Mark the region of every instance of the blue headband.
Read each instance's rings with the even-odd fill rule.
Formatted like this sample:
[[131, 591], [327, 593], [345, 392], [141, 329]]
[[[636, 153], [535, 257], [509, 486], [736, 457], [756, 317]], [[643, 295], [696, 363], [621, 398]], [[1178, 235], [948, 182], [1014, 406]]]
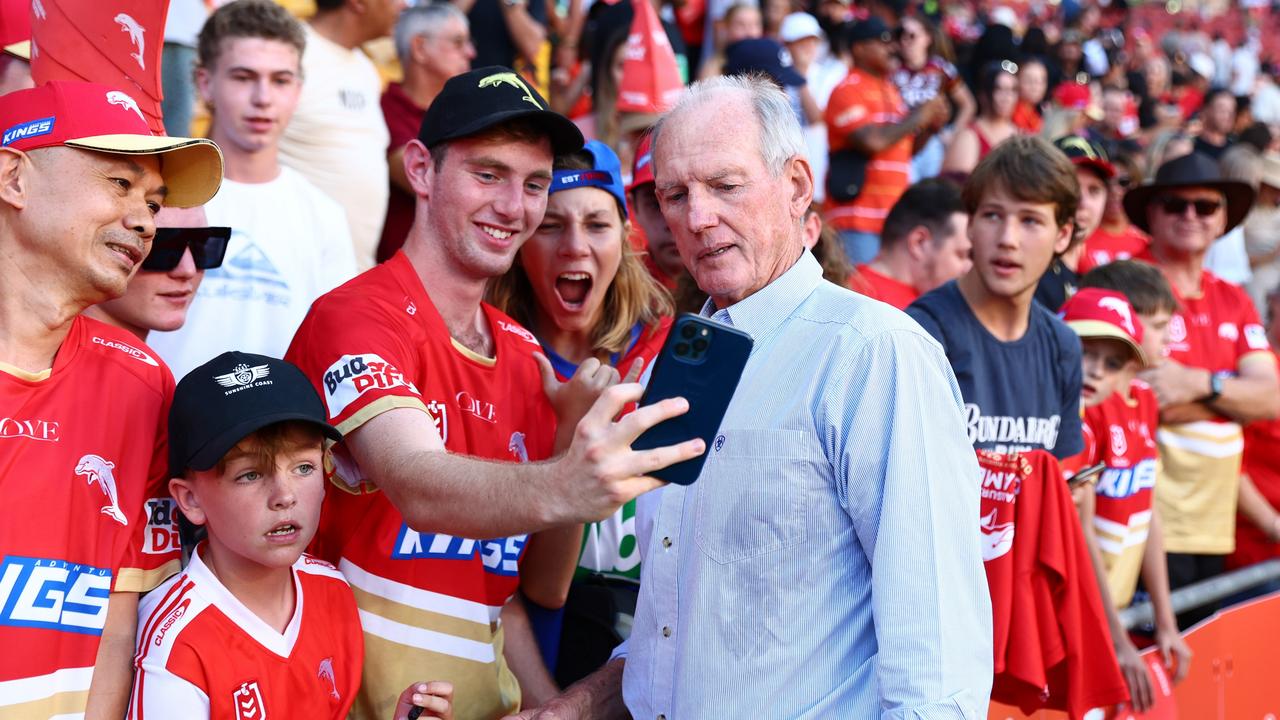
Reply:
[[627, 216], [625, 192], [621, 177], [620, 161], [615, 153], [601, 142], [594, 140], [586, 143], [584, 149], [590, 153], [593, 159], [593, 168], [584, 170], [554, 170], [549, 192], [553, 194], [562, 191], [582, 187], [592, 187], [604, 190], [612, 195], [622, 208], [623, 218]]

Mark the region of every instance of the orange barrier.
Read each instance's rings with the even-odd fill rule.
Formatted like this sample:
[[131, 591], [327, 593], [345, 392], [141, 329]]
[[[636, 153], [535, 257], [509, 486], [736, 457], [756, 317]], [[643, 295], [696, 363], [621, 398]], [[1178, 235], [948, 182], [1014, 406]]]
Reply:
[[[1186, 632], [1184, 636], [1193, 653], [1190, 672], [1181, 684], [1174, 687], [1154, 647], [1143, 653], [1155, 681], [1157, 705], [1147, 713], [1138, 714], [1126, 709], [1111, 716], [1115, 720], [1248, 720], [1280, 717], [1280, 648], [1276, 645], [1280, 634], [1280, 593], [1274, 593], [1222, 611]], [[1041, 711], [1028, 715], [1015, 708], [992, 702], [987, 720], [1067, 720], [1066, 712]]]

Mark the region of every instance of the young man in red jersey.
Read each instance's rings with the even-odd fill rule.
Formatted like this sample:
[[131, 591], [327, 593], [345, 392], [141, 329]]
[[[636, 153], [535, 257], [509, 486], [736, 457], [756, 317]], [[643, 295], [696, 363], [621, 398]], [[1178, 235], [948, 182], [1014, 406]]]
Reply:
[[[1086, 287], [1069, 299], [1063, 309], [1063, 321], [1081, 337], [1084, 374], [1082, 392], [1084, 452], [1064, 462], [1064, 470], [1074, 474], [1101, 462], [1106, 466], [1096, 480], [1073, 489], [1120, 666], [1128, 684], [1133, 708], [1145, 712], [1154, 700], [1151, 679], [1116, 611], [1132, 600], [1140, 570], [1156, 611], [1156, 639], [1177, 681], [1186, 675], [1191, 653], [1180, 636], [1169, 600], [1168, 580], [1158, 516], [1152, 512], [1157, 463], [1154, 434], [1158, 423], [1158, 407], [1151, 389], [1134, 382], [1137, 372], [1149, 363], [1142, 346], [1145, 333], [1137, 312], [1121, 292]], [[1174, 668], [1170, 655], [1178, 659]]]
[[[618, 373], [589, 358], [565, 387], [557, 384], [533, 334], [481, 299], [489, 280], [508, 271], [518, 250], [543, 221], [554, 154], [581, 149], [581, 133], [509, 68], [486, 67], [453, 77], [427, 110], [419, 136], [405, 147], [405, 172], [417, 195], [415, 222], [403, 249], [391, 259], [316, 301], [287, 354], [312, 379], [344, 440], [333, 447], [326, 471], [332, 485], [314, 550], [339, 566], [357, 592], [365, 628], [365, 682], [354, 710], [358, 717], [385, 718], [396, 693], [420, 675], [449, 678], [456, 688], [457, 713], [465, 717], [496, 717], [520, 707], [522, 694], [533, 707], [555, 690], [534, 646], [516, 589], [546, 608], [561, 606], [581, 543], [581, 522], [604, 519], [630, 498], [662, 484], [645, 474], [703, 452], [700, 440], [649, 452], [631, 452], [629, 445], [642, 431], [688, 406], [681, 400], [649, 406], [612, 422], [625, 404], [640, 399], [638, 384], [610, 387], [581, 420], [557, 416], [552, 408], [569, 406], [543, 397], [541, 386], [555, 395], [585, 379], [606, 383]], [[568, 450], [552, 461], [553, 447]], [[523, 574], [521, 564], [542, 568]]]
[[165, 417], [174, 387], [171, 373], [134, 335], [83, 316], [86, 307], [122, 295], [150, 249], [156, 231], [154, 216], [161, 206], [201, 206], [216, 192], [221, 175], [221, 155], [210, 141], [152, 136], [135, 99], [118, 89], [91, 83], [54, 82], [6, 95], [0, 106], [0, 251], [5, 266], [0, 276], [0, 643], [0, 714], [33, 717], [85, 713], [92, 717], [122, 717], [128, 700], [138, 597], [178, 570], [178, 543], [164, 480]]
[[[197, 546], [186, 569], [147, 595], [140, 605], [135, 681], [128, 717], [137, 720], [148, 716], [198, 718], [290, 716], [339, 719], [347, 717], [360, 683], [363, 649], [360, 619], [352, 591], [334, 566], [303, 553], [318, 527], [324, 488], [323, 440], [340, 441], [341, 434], [327, 422], [324, 407], [304, 374], [284, 361], [250, 353], [227, 352], [194, 369], [178, 384], [169, 418], [169, 488], [185, 518], [207, 529], [207, 539]], [[430, 683], [424, 692], [415, 683], [401, 693], [400, 703], [420, 703], [435, 718], [452, 718], [450, 684]], [[409, 711], [399, 707], [396, 718]]]

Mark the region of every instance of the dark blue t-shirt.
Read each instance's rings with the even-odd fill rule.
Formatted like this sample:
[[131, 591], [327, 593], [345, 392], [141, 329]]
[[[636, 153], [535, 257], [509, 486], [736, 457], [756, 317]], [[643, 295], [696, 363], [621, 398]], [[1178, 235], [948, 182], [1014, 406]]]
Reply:
[[1017, 341], [1003, 342], [992, 335], [977, 319], [953, 281], [918, 298], [906, 312], [943, 345], [965, 399], [968, 436], [975, 448], [1006, 452], [1045, 448], [1061, 460], [1083, 451], [1080, 415], [1082, 373], [1081, 344], [1075, 333], [1042, 305], [1032, 302], [1027, 332]]

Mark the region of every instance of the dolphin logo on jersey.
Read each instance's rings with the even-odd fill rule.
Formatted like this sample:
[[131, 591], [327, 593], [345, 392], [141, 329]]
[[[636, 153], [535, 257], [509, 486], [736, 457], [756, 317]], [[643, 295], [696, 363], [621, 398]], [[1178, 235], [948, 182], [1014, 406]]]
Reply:
[[243, 682], [233, 694], [233, 703], [235, 707], [237, 720], [266, 720], [267, 716], [263, 698], [257, 681]]
[[542, 105], [534, 98], [532, 92], [520, 77], [515, 72], [502, 72], [487, 76], [479, 81], [478, 88], [493, 87], [497, 87], [504, 84], [509, 85], [525, 93], [521, 99], [530, 103], [540, 110], [543, 109]]
[[1123, 299], [1116, 297], [1103, 297], [1098, 301], [1098, 305], [1113, 311], [1122, 318], [1123, 325], [1130, 335], [1136, 335], [1137, 333], [1131, 311], [1131, 306]]
[[146, 120], [135, 100], [127, 94], [121, 91], [112, 90], [105, 94], [108, 103], [133, 111], [141, 119], [145, 122]]
[[998, 558], [1008, 553], [1012, 546], [1015, 532], [1015, 522], [997, 524], [995, 520], [999, 509], [994, 509], [981, 519], [981, 526], [983, 538], [982, 549], [983, 562], [987, 562]]
[[87, 454], [81, 458], [77, 464], [75, 471], [77, 475], [85, 476], [89, 485], [97, 483], [108, 499], [109, 504], [101, 508], [100, 512], [110, 517], [123, 525], [128, 525], [128, 521], [119, 508], [117, 487], [113, 472], [115, 464], [97, 455]]
[[129, 33], [131, 43], [137, 47], [137, 52], [129, 55], [138, 62], [141, 69], [145, 70], [145, 63], [144, 59], [145, 47], [145, 41], [144, 37], [145, 29], [133, 18], [129, 15], [124, 13], [119, 13], [114, 17], [114, 21], [121, 26], [122, 31]]
[[509, 443], [508, 451], [520, 462], [528, 462], [529, 460], [525, 444], [525, 434], [517, 431], [512, 433]]
[[335, 700], [340, 700], [341, 698], [336, 686], [336, 679], [333, 664], [333, 658], [329, 657], [322, 660], [319, 665], [317, 673], [317, 677], [321, 679], [327, 680], [330, 686], [330, 697]]

